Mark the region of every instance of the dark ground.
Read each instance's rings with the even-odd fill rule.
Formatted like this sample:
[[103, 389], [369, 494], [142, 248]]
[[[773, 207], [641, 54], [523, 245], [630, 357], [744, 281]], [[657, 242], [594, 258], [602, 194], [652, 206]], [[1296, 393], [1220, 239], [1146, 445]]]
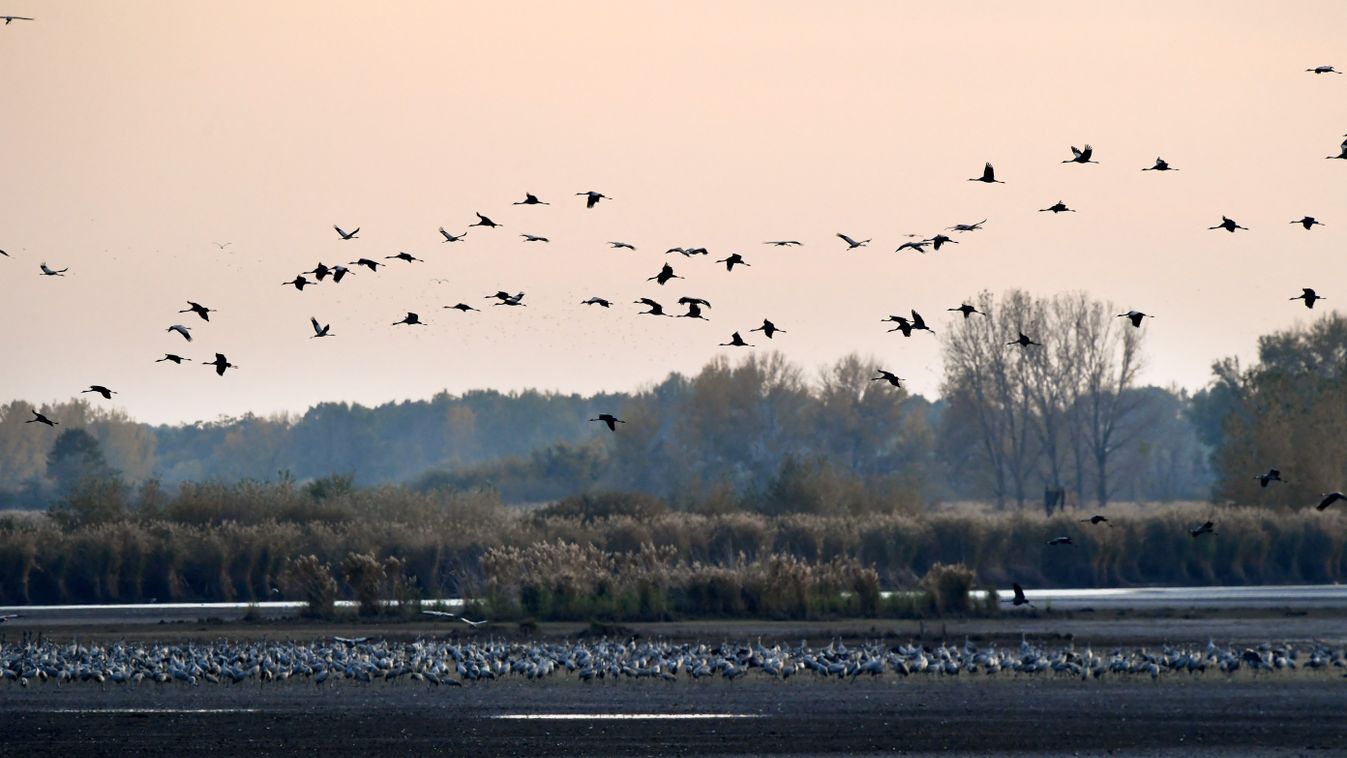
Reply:
[[[957, 752], [974, 754], [1315, 755], [1347, 754], [1347, 681], [1337, 673], [1255, 678], [1250, 675], [1087, 682], [1036, 677], [830, 681], [803, 677], [783, 683], [771, 680], [647, 682], [508, 681], [433, 690], [413, 683], [362, 685], [344, 682], [321, 691], [305, 683], [199, 687], [142, 685], [136, 689], [82, 685], [0, 686], [1, 753], [7, 755], [395, 755], [775, 755]], [[754, 714], [750, 719], [520, 721], [495, 718], [506, 713], [689, 713]]]

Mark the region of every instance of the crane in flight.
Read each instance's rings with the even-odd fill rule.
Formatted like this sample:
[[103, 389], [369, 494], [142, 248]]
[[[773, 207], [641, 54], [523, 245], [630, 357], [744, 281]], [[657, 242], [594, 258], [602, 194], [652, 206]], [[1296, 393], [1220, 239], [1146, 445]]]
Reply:
[[118, 393], [102, 385], [90, 385], [88, 389], [81, 391], [81, 394], [91, 392], [101, 395], [105, 399], [110, 400], [112, 395]]
[[592, 208], [596, 206], [600, 200], [605, 199], [611, 200], [612, 198], [595, 191], [588, 191], [576, 193], [577, 196], [582, 196], [586, 197], [586, 208]]
[[1063, 202], [1059, 200], [1058, 202], [1044, 209], [1038, 209], [1042, 212], [1052, 212], [1056, 214], [1063, 212], [1076, 212], [1075, 210], [1070, 208]]
[[735, 264], [752, 267], [744, 259], [740, 253], [733, 253], [725, 259], [720, 259], [714, 262], [725, 264], [727, 271], [732, 271]]
[[1281, 477], [1281, 472], [1275, 468], [1270, 468], [1267, 473], [1254, 475], [1254, 479], [1258, 480], [1261, 488], [1267, 488], [1271, 482], [1286, 482]]
[[396, 255], [385, 256], [385, 259], [395, 259], [402, 260], [409, 263], [414, 262], [424, 262], [424, 261], [405, 251], [399, 251]]
[[616, 417], [615, 415], [607, 413], [601, 413], [595, 418], [588, 419], [591, 422], [599, 421], [607, 425], [610, 430], [615, 432], [617, 423], [626, 423], [625, 421]]
[[671, 264], [665, 263], [659, 273], [654, 276], [648, 278], [647, 281], [655, 281], [662, 286], [672, 279], [676, 278], [683, 279], [684, 277], [675, 274]]
[[211, 365], [215, 368], [217, 375], [223, 376], [228, 368], [238, 369], [238, 366], [229, 362], [224, 354], [216, 352], [214, 361], [203, 361], [202, 364]]
[[36, 18], [28, 17], [14, 16], [10, 15], [0, 16], [0, 18], [4, 18], [5, 24], [3, 25], [7, 26], [14, 21], [34, 21]]
[[1316, 505], [1316, 510], [1323, 511], [1335, 503], [1339, 501], [1347, 500], [1347, 495], [1340, 491], [1333, 491], [1335, 492], [1326, 493], [1318, 505]]
[[744, 341], [739, 332], [737, 331], [733, 333], [730, 341], [726, 343], [719, 343], [719, 346], [750, 347], [754, 347], [755, 346]]
[[634, 245], [626, 242], [616, 241], [610, 241], [608, 243], [612, 249], [626, 249], [634, 251], [637, 249]]
[[1317, 220], [1315, 217], [1306, 215], [1301, 219], [1292, 221], [1289, 223], [1302, 225], [1307, 230], [1311, 230], [1313, 226], [1320, 225], [1326, 225], [1322, 222]]
[[965, 303], [956, 308], [950, 308], [946, 311], [956, 312], [960, 312], [965, 320], [966, 320], [974, 313], [985, 316], [985, 314], [978, 310], [973, 306]]
[[781, 247], [796, 246], [800, 246], [803, 244], [798, 241], [794, 240], [776, 240], [772, 241], [763, 242], [767, 245]]
[[448, 243], [461, 241], [466, 235], [466, 230], [463, 234], [455, 235], [450, 233], [442, 226], [438, 228], [439, 233], [445, 238], [441, 242]]
[[588, 305], [598, 305], [604, 308], [609, 308], [612, 303], [608, 300], [600, 297], [591, 297], [585, 301], [581, 301], [581, 304]]
[[871, 379], [871, 381], [885, 381], [894, 387], [901, 388], [903, 379], [892, 372], [882, 369], [877, 368], [876, 371], [881, 375]]
[[407, 312], [403, 319], [397, 322], [393, 322], [393, 325], [427, 325], [426, 322], [421, 321], [418, 314], [414, 312]]
[[339, 235], [342, 240], [348, 241], [356, 238], [360, 228], [358, 227], [348, 233], [339, 226], [334, 224], [333, 228]]
[[775, 333], [787, 333], [786, 330], [780, 329], [771, 321], [765, 318], [761, 327], [755, 328], [750, 330], [751, 332], [762, 331], [768, 339], [772, 339]]
[[1019, 332], [1019, 336], [1016, 340], [1006, 343], [1009, 345], [1017, 345], [1023, 348], [1033, 345], [1034, 346], [1041, 346], [1041, 344], [1031, 339], [1022, 332]]
[[542, 236], [524, 233], [520, 235], [527, 242], [541, 242], [546, 243], [551, 242], [549, 238]]
[[1143, 171], [1177, 171], [1178, 169], [1173, 167], [1161, 157], [1157, 157], [1153, 166], [1141, 169]]
[[1340, 74], [1344, 72], [1337, 71], [1333, 65], [1321, 65], [1312, 68], [1306, 69], [1306, 72], [1310, 72], [1317, 75], [1330, 73], [1335, 74]]
[[1202, 524], [1188, 530], [1191, 537], [1195, 539], [1204, 534], [1210, 534], [1215, 535], [1214, 526], [1214, 521], [1208, 520]]
[[43, 276], [64, 276], [65, 271], [68, 271], [68, 267], [57, 270], [52, 269], [44, 262], [40, 264], [40, 269]]
[[54, 422], [43, 414], [34, 409], [29, 409], [34, 416], [35, 417], [24, 422], [27, 423], [40, 423], [52, 427], [59, 424], [59, 422]]
[[969, 178], [968, 181], [976, 181], [989, 184], [992, 183], [1005, 183], [995, 178], [995, 173], [993, 165], [988, 161], [984, 167], [983, 174], [979, 177]]
[[514, 202], [513, 205], [551, 205], [549, 203], [542, 201], [534, 194], [526, 192], [525, 200]]
[[665, 313], [661, 304], [651, 298], [642, 298], [633, 302], [647, 306], [649, 310], [641, 312], [639, 315], [670, 316], [671, 314]]
[[872, 239], [867, 239], [858, 241], [845, 234], [837, 233], [836, 236], [844, 241], [848, 246], [847, 251], [852, 250], [867, 245]]
[[465, 313], [469, 311], [481, 312], [478, 309], [461, 302], [451, 306], [444, 306], [445, 309], [454, 309]]
[[1115, 317], [1126, 318], [1131, 322], [1134, 327], [1139, 328], [1141, 325], [1144, 318], [1154, 318], [1154, 316], [1135, 310], [1129, 310], [1128, 312], [1119, 314]]
[[469, 225], [470, 227], [477, 226], [492, 228], [496, 228], [501, 226], [489, 218], [478, 212], [477, 213], [478, 221]]
[[165, 354], [163, 358], [157, 360], [154, 362], [160, 362], [169, 361], [179, 365], [185, 360], [182, 356], [174, 354]]
[[310, 320], [314, 333], [310, 338], [318, 338], [332, 336], [336, 335], [330, 332], [330, 324], [326, 325], [321, 325], [315, 317], [311, 317]]
[[1248, 230], [1247, 228], [1240, 225], [1235, 221], [1226, 216], [1222, 216], [1222, 223], [1208, 228], [1210, 230], [1223, 229], [1233, 234], [1237, 229], [1242, 230]]
[[209, 313], [218, 311], [209, 308], [193, 301], [188, 301], [189, 309], [178, 310], [178, 313], [196, 313], [203, 321], [209, 321]]
[[984, 219], [973, 224], [967, 224], [959, 223], [945, 229], [948, 231], [967, 232], [980, 230], [987, 220], [988, 219]]
[[1073, 157], [1072, 159], [1064, 160], [1061, 163], [1073, 163], [1082, 164], [1093, 163], [1097, 165], [1099, 162], [1091, 160], [1093, 149], [1091, 145], [1086, 144], [1083, 149], [1079, 149], [1074, 146], [1070, 147]]
[[1303, 300], [1306, 308], [1313, 308], [1315, 302], [1319, 300], [1328, 299], [1318, 294], [1313, 288], [1302, 288], [1302, 294], [1288, 300]]
[[175, 332], [181, 335], [186, 341], [191, 342], [193, 338], [190, 333], [190, 327], [180, 324], [174, 324], [166, 329], [166, 332]]
[[295, 279], [293, 280], [282, 283], [282, 286], [294, 286], [295, 289], [302, 292], [305, 286], [309, 286], [314, 283], [310, 281], [303, 275], [297, 275]]

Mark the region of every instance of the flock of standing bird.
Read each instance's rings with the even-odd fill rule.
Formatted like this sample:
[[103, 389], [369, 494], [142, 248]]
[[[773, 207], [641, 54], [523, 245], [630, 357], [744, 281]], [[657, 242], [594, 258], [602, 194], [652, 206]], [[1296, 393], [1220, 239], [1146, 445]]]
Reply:
[[[394, 260], [408, 265], [424, 261], [410, 252], [400, 251], [377, 259], [358, 254], [355, 260], [330, 265], [324, 261], [281, 284], [303, 294], [306, 288], [322, 284], [336, 286], [362, 269], [373, 275]], [[934, 235], [908, 235], [911, 239], [898, 245], [895, 252], [909, 250], [923, 254], [962, 242], [944, 232], [962, 235], [980, 231], [988, 219], [976, 222], [955, 224]], [[666, 313], [664, 304], [649, 296], [633, 301], [644, 308], [637, 315], [709, 320], [704, 312], [713, 306], [706, 298], [683, 295], [676, 302], [687, 310], [679, 314]], [[920, 331], [935, 333], [917, 309], [911, 309], [908, 315], [890, 315], [880, 320], [907, 338]], [[505, 225], [478, 211], [474, 222], [460, 234], [438, 227], [439, 242], [448, 244], [462, 242], [474, 228], [498, 235]], [[499, 291], [483, 296], [494, 307], [526, 307], [524, 292]], [[1071, 156], [1061, 164], [1099, 165], [1090, 143], [1080, 148], [1070, 146]], [[686, 281], [667, 261], [647, 280], [662, 288], [675, 280]], [[221, 376], [240, 368], [223, 353], [215, 351], [213, 360], [201, 361]], [[191, 300], [179, 314], [193, 314], [206, 324], [217, 310]], [[590, 211], [612, 198], [600, 192], [590, 190], [575, 193]], [[736, 266], [752, 267], [742, 253], [734, 252], [715, 261], [733, 275]], [[331, 324], [310, 316], [311, 339], [336, 337]], [[768, 340], [789, 332], [767, 318], [748, 333], [759, 332]], [[1007, 183], [998, 177], [992, 162], [986, 162], [980, 175], [967, 179], [989, 185]], [[687, 259], [711, 255], [706, 247], [675, 247], [665, 250], [666, 255], [678, 254]], [[843, 244], [843, 253], [868, 246], [873, 239], [860, 239], [840, 232], [835, 235]], [[361, 227], [346, 228], [333, 224], [339, 242], [359, 244]], [[1025, 350], [1042, 346], [1040, 342], [1021, 331], [1005, 345]], [[1310, 309], [1325, 297], [1307, 286], [1294, 298]], [[1207, 228], [1232, 233], [1250, 230], [1226, 215], [1220, 222]], [[873, 379], [901, 389], [904, 380], [893, 371], [881, 368]], [[193, 327], [176, 322], [165, 329], [188, 343], [194, 342]], [[428, 326], [419, 312], [407, 311], [393, 326]], [[1151, 314], [1135, 309], [1117, 315], [1138, 329]], [[733, 331], [728, 341], [718, 343], [720, 347], [751, 348], [756, 345], [745, 340], [740, 331]], [[625, 421], [606, 411], [589, 420], [605, 424], [611, 432]], [[51, 268], [45, 260], [38, 265], [41, 277], [65, 277], [70, 267]], [[1158, 156], [1152, 165], [1139, 169], [1143, 171], [1168, 172], [1181, 170]], [[983, 314], [967, 302], [946, 310], [960, 314], [964, 320]], [[1326, 224], [1312, 215], [1289, 221], [1307, 231]], [[1255, 476], [1263, 487], [1283, 480], [1276, 468]], [[543, 206], [551, 204], [529, 191], [514, 206]], [[117, 392], [102, 384], [91, 384], [82, 393], [94, 393], [108, 400]], [[1326, 493], [1317, 507], [1320, 511], [1347, 497], [1340, 491]], [[1188, 530], [1193, 538], [1216, 533], [1213, 520]], [[182, 365], [190, 360], [177, 352], [167, 352], [155, 361]], [[60, 423], [32, 408], [32, 423], [55, 427]], [[613, 300], [594, 295], [579, 305], [611, 308]], [[550, 237], [523, 231], [518, 235], [527, 243], [548, 244]], [[481, 310], [460, 301], [442, 308], [465, 314]], [[1076, 213], [1064, 202], [1059, 200], [1039, 212]], [[1342, 74], [1332, 66], [1323, 65], [1305, 69], [1315, 75]], [[776, 247], [802, 247], [803, 242], [793, 240], [768, 240], [765, 245]], [[637, 245], [623, 241], [609, 241], [610, 249], [638, 251]], [[1074, 543], [1069, 536], [1058, 536], [1046, 542], [1051, 546], [1069, 546]], [[1347, 160], [1347, 140], [1342, 141], [1337, 155], [1327, 155], [1326, 159]], [[1013, 605], [1031, 605], [1017, 583]], [[1107, 518], [1097, 515], [1083, 521], [1095, 526], [1108, 524]], [[7, 26], [14, 21], [33, 21], [26, 16], [0, 16]], [[230, 243], [215, 243], [221, 250]], [[0, 249], [0, 256], [12, 257]]]

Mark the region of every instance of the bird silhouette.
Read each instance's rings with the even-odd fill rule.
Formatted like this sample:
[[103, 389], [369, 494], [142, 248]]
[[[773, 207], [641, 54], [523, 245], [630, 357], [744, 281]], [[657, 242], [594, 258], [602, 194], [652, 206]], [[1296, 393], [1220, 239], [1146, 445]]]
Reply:
[[1214, 522], [1209, 520], [1201, 525], [1188, 530], [1190, 535], [1195, 539], [1204, 534], [1210, 534], [1215, 535], [1214, 526]]
[[1328, 299], [1325, 297], [1317, 294], [1315, 290], [1311, 288], [1302, 288], [1302, 294], [1288, 300], [1303, 300], [1306, 308], [1313, 308], [1314, 304], [1317, 300]]
[[204, 361], [201, 363], [214, 366], [217, 375], [224, 376], [226, 369], [233, 368], [237, 370], [238, 366], [229, 362], [224, 354], [216, 352], [214, 361]]
[[495, 228], [501, 226], [489, 218], [478, 212], [476, 213], [478, 221], [469, 225], [470, 227], [477, 226]]
[[598, 305], [604, 308], [608, 308], [612, 305], [610, 301], [599, 297], [591, 297], [588, 299], [581, 302], [581, 304], [590, 305]]
[[1178, 169], [1173, 167], [1161, 157], [1157, 157], [1153, 166], [1141, 169], [1143, 171], [1177, 171]]
[[4, 25], [8, 26], [13, 21], [34, 21], [35, 19], [31, 17], [24, 17], [7, 15], [5, 16], [0, 16], [5, 21]]
[[701, 312], [702, 307], [699, 301], [685, 298], [683, 298], [679, 301], [687, 307], [687, 313], [678, 315], [679, 318], [690, 318], [704, 320], [708, 320]]
[[1221, 224], [1207, 228], [1210, 230], [1223, 229], [1233, 234], [1237, 229], [1248, 230], [1247, 228], [1240, 225], [1233, 220], [1223, 215]]
[[357, 235], [360, 230], [359, 226], [350, 232], [347, 232], [337, 225], [333, 225], [333, 229], [337, 232], [342, 240], [349, 240], [357, 238]]
[[1292, 224], [1300, 224], [1307, 230], [1311, 230], [1314, 225], [1326, 225], [1319, 221], [1315, 217], [1306, 215], [1301, 219], [1290, 222]]
[[1086, 144], [1083, 149], [1078, 149], [1074, 146], [1070, 147], [1073, 157], [1072, 159], [1064, 160], [1061, 163], [1076, 163], [1081, 164], [1092, 163], [1096, 164], [1099, 162], [1091, 160], [1093, 149], [1091, 145]]
[[607, 425], [610, 430], [615, 432], [617, 423], [626, 423], [625, 421], [616, 417], [615, 415], [607, 413], [601, 413], [595, 418], [588, 419], [590, 422], [599, 421]]
[[672, 266], [666, 263], [658, 274], [647, 279], [647, 281], [655, 281], [662, 286], [672, 279], [676, 278], [680, 279], [685, 278], [675, 274]]
[[881, 375], [871, 379], [871, 381], [885, 381], [895, 387], [901, 388], [903, 379], [892, 372], [882, 369], [874, 369]]
[[925, 253], [925, 246], [929, 245], [931, 240], [923, 240], [921, 241], [910, 241], [900, 244], [895, 250], [895, 252], [900, 252], [905, 249], [911, 249], [923, 254]]
[[443, 237], [442, 243], [450, 243], [460, 241], [466, 236], [466, 232], [458, 235], [450, 234], [442, 225], [438, 230]]
[[913, 309], [910, 311], [912, 318], [911, 324], [913, 330], [922, 330], [927, 331], [933, 334], [936, 333], [926, 323], [920, 314]]
[[772, 339], [775, 333], [788, 333], [784, 330], [777, 328], [772, 321], [765, 319], [764, 318], [762, 327], [755, 328], [750, 330], [752, 332], [761, 330], [768, 339]]
[[707, 308], [711, 308], [712, 306], [710, 302], [702, 298], [684, 296], [679, 298], [678, 303], [682, 305], [696, 305]]
[[313, 270], [307, 271], [301, 273], [308, 274], [314, 274], [318, 282], [323, 281], [327, 276], [331, 274], [331, 269], [320, 261]]
[[521, 303], [525, 293], [521, 291], [512, 296], [500, 298], [498, 302], [491, 304], [495, 306], [526, 307], [526, 304]]
[[885, 322], [894, 322], [898, 325], [887, 332], [901, 331], [904, 337], [911, 337], [913, 329], [913, 323], [903, 316], [891, 315], [887, 318], [880, 321]]
[[154, 362], [160, 362], [169, 361], [180, 365], [184, 361], [184, 357], [174, 354], [165, 354], [163, 358], [157, 360]]
[[946, 311], [956, 312], [960, 312], [966, 321], [973, 313], [986, 316], [982, 312], [977, 310], [974, 306], [965, 303], [956, 308], [950, 308]]
[[586, 196], [586, 207], [591, 208], [595, 207], [601, 199], [613, 199], [596, 191], [589, 191], [585, 192], [575, 193], [579, 196]]
[[105, 399], [110, 400], [112, 395], [118, 393], [102, 385], [90, 385], [88, 389], [81, 391], [81, 394], [91, 392], [99, 394]]
[[642, 304], [648, 307], [649, 311], [644, 311], [637, 315], [669, 316], [670, 314], [665, 313], [661, 304], [649, 298], [642, 298], [634, 302], [637, 304]]
[[461, 311], [461, 312], [476, 311], [480, 312], [480, 310], [461, 302], [451, 306], [444, 306], [445, 309], [453, 309]]
[[614, 249], [626, 249], [635, 251], [637, 248], [630, 243], [618, 241], [611, 241], [607, 243]]
[[418, 314], [414, 312], [407, 312], [406, 316], [401, 320], [397, 322], [393, 322], [393, 325], [426, 325], [426, 322], [421, 321]]
[[1318, 505], [1316, 505], [1316, 510], [1323, 511], [1338, 501], [1347, 500], [1347, 495], [1340, 491], [1335, 491], [1330, 493], [1326, 493]]
[[801, 242], [794, 240], [775, 240], [764, 242], [763, 244], [780, 247], [793, 246], [801, 246]]
[[1019, 336], [1016, 340], [1006, 343], [1009, 345], [1018, 345], [1022, 347], [1027, 347], [1032, 345], [1041, 346], [1041, 344], [1031, 339], [1022, 332], [1019, 332]]
[[1013, 606], [1018, 607], [1022, 605], [1028, 605], [1031, 607], [1035, 607], [1027, 598], [1022, 587], [1017, 583], [1012, 583], [1013, 598], [1011, 601]]
[[845, 234], [837, 233], [836, 236], [844, 241], [848, 246], [847, 250], [852, 250], [866, 245], [872, 240], [868, 239], [858, 241]]
[[1281, 477], [1281, 472], [1275, 468], [1270, 468], [1267, 473], [1254, 475], [1254, 479], [1258, 480], [1261, 488], [1267, 488], [1271, 482], [1285, 482]]
[[546, 243], [550, 242], [549, 238], [542, 236], [534, 235], [525, 233], [520, 235], [527, 242], [541, 242]]
[[1059, 201], [1054, 204], [1044, 209], [1038, 209], [1042, 212], [1052, 212], [1056, 214], [1063, 212], [1076, 212], [1075, 210], [1068, 207], [1061, 201]]
[[174, 324], [166, 329], [166, 332], [175, 332], [181, 335], [188, 342], [192, 341], [192, 337], [190, 333], [190, 328], [180, 324]]
[[1074, 544], [1072, 538], [1068, 536], [1060, 536], [1046, 541], [1047, 546], [1072, 545]]
[[1331, 65], [1323, 65], [1307, 69], [1305, 71], [1317, 74], [1315, 75], [1330, 73], [1337, 74], [1341, 74], [1342, 72], [1335, 70], [1335, 67]]
[[293, 280], [282, 283], [282, 286], [294, 286], [295, 289], [302, 292], [305, 286], [311, 286], [314, 282], [310, 282], [304, 275], [299, 275]]
[[396, 259], [405, 261], [409, 263], [414, 262], [425, 262], [413, 255], [404, 251], [401, 251], [394, 255], [385, 256], [385, 259]]
[[986, 223], [987, 219], [983, 219], [982, 221], [972, 224], [965, 224], [959, 223], [945, 229], [960, 232], [976, 231], [981, 229], [982, 225]]
[[527, 193], [524, 200], [513, 203], [513, 205], [549, 205], [549, 203], [540, 200], [538, 197], [531, 193]]
[[733, 333], [730, 341], [726, 343], [719, 343], [719, 346], [752, 347], [754, 347], [754, 345], [745, 342], [738, 331]]
[[709, 255], [708, 249], [704, 247], [674, 247], [665, 251], [665, 254], [677, 253], [686, 257], [690, 257], [698, 255]]
[[1101, 523], [1111, 527], [1112, 525], [1107, 518], [1101, 515], [1093, 515], [1086, 519], [1081, 519], [1080, 523], [1089, 523], [1092, 525], [1097, 525]]
[[179, 310], [178, 313], [196, 313], [203, 321], [209, 321], [209, 313], [218, 311], [206, 307], [196, 302], [188, 301], [189, 307], [188, 309]]
[[933, 244], [934, 250], [939, 251], [942, 246], [947, 243], [958, 244], [958, 241], [942, 234], [938, 234], [925, 241]]
[[68, 267], [57, 270], [52, 269], [44, 262], [40, 264], [40, 268], [42, 275], [49, 276], [64, 276], [64, 273], [69, 270]]
[[342, 265], [337, 265], [331, 268], [331, 274], [334, 283], [340, 283], [345, 276], [355, 274], [350, 269]]
[[363, 257], [349, 263], [351, 265], [364, 266], [373, 272], [377, 272], [378, 266], [385, 264]]
[[726, 263], [726, 271], [732, 271], [735, 264], [746, 266], [751, 266], [743, 258], [741, 254], [737, 253], [733, 253], [725, 259], [720, 259], [714, 262], [721, 263]]
[[310, 338], [318, 338], [332, 336], [336, 336], [330, 332], [330, 325], [321, 325], [315, 317], [311, 317], [310, 320], [314, 333]]
[[968, 179], [968, 181], [977, 181], [985, 183], [1004, 183], [1004, 182], [996, 179], [993, 165], [989, 162], [986, 162], [983, 172], [981, 176]]
[[1119, 314], [1115, 317], [1126, 318], [1131, 322], [1134, 327], [1139, 328], [1141, 325], [1144, 318], [1153, 318], [1155, 317], [1136, 310], [1129, 310], [1128, 312]]
[[43, 414], [33, 409], [29, 409], [34, 416], [35, 417], [24, 422], [27, 423], [40, 423], [52, 427], [59, 424], [59, 422], [54, 422]]

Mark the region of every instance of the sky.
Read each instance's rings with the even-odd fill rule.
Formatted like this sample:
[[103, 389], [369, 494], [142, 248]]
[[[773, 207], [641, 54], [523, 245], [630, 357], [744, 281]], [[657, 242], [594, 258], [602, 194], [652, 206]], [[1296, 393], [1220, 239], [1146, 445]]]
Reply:
[[[851, 352], [874, 356], [925, 396], [938, 396], [942, 370], [937, 337], [887, 333], [881, 318], [916, 308], [940, 331], [956, 306], [980, 290], [1077, 291], [1158, 316], [1147, 324], [1145, 383], [1201, 388], [1219, 357], [1255, 358], [1257, 336], [1301, 323], [1347, 302], [1347, 161], [1328, 161], [1347, 132], [1347, 76], [1306, 74], [1313, 65], [1347, 66], [1347, 3], [643, 2], [63, 2], [7, 0], [0, 13], [37, 17], [0, 28], [0, 146], [0, 370], [0, 399], [65, 400], [94, 382], [119, 391], [112, 404], [152, 424], [295, 411], [329, 400], [374, 404], [479, 388], [630, 392], [718, 357], [771, 348], [811, 370]], [[303, 270], [405, 251], [422, 258], [298, 292], [281, 285]], [[986, 219], [986, 227], [935, 253], [893, 252], [908, 236]], [[641, 296], [671, 305], [683, 294], [710, 299], [709, 322], [639, 316]], [[155, 363], [166, 351], [205, 361], [219, 350], [240, 368], [220, 378], [202, 364]], [[436, 228], [465, 231], [479, 211], [503, 225], [443, 244]], [[526, 291], [525, 308], [489, 307], [488, 293]], [[1062, 165], [1072, 146], [1089, 142], [1099, 165]], [[1311, 312], [1287, 298], [1310, 286], [1328, 297]], [[208, 323], [178, 312], [190, 299], [217, 309]], [[967, 182], [990, 160], [1006, 185]], [[748, 332], [766, 317], [786, 332], [769, 341]], [[734, 251], [752, 265], [729, 272], [713, 261]], [[332, 325], [333, 339], [311, 339], [310, 315]], [[685, 280], [647, 283], [667, 260]], [[708, 258], [664, 254], [672, 246], [706, 246]], [[612, 197], [590, 210], [576, 194], [590, 189]], [[1141, 173], [1159, 154], [1180, 171]], [[1209, 231], [1225, 214], [1250, 231]], [[757, 348], [719, 348], [738, 330]], [[1308, 232], [1289, 222], [1306, 214], [1327, 224]], [[874, 241], [850, 253], [835, 233]], [[165, 329], [178, 322], [193, 328], [191, 344]], [[39, 263], [70, 269], [64, 277], [40, 277]], [[415, 310], [427, 327], [391, 326]], [[593, 295], [614, 301], [611, 310], [579, 305]], [[361, 229], [357, 239], [340, 241], [332, 225]], [[531, 191], [551, 206], [513, 206]], [[1078, 213], [1038, 213], [1060, 199]], [[764, 246], [774, 239], [801, 240], [799, 249]], [[549, 244], [523, 242], [521, 233], [549, 236]], [[443, 310], [461, 300], [483, 312]]]

